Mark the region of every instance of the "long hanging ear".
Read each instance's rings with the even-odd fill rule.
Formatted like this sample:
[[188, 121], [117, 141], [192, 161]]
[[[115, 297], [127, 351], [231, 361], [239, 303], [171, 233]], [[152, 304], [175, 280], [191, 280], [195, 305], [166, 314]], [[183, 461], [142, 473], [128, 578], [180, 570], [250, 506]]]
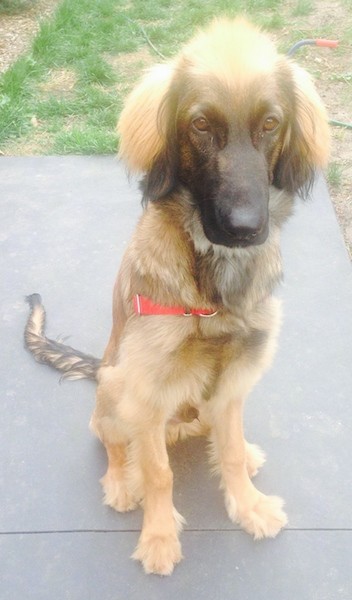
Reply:
[[131, 171], [144, 173], [150, 170], [156, 158], [163, 151], [164, 141], [162, 115], [160, 117], [160, 108], [171, 83], [174, 72], [174, 63], [156, 65], [149, 70], [128, 97], [118, 123], [118, 131], [120, 139], [119, 157], [123, 159]]
[[274, 184], [279, 188], [305, 196], [313, 182], [316, 170], [325, 167], [328, 161], [330, 146], [330, 135], [326, 111], [310, 77], [306, 71], [294, 63], [290, 62], [289, 67], [294, 87], [294, 99], [293, 108], [281, 152], [274, 171]]

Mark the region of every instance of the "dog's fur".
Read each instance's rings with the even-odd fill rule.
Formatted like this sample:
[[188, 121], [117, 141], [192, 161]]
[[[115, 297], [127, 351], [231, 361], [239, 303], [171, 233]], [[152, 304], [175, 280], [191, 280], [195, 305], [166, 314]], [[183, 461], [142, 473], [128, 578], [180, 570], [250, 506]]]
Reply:
[[[261, 450], [243, 440], [242, 411], [245, 398], [272, 360], [280, 321], [280, 305], [271, 295], [281, 276], [279, 237], [281, 225], [292, 211], [294, 193], [305, 194], [317, 169], [326, 163], [328, 151], [328, 129], [325, 111], [307, 73], [286, 57], [279, 55], [267, 37], [243, 20], [219, 21], [197, 35], [172, 62], [154, 67], [130, 95], [120, 119], [121, 155], [130, 170], [144, 173], [143, 188], [145, 209], [124, 257], [114, 290], [112, 334], [101, 363], [44, 337], [44, 312], [37, 294], [31, 298], [32, 312], [26, 330], [26, 343], [37, 359], [57, 366], [68, 375], [97, 377], [97, 402], [90, 426], [106, 447], [109, 464], [102, 482], [106, 503], [119, 511], [128, 511], [143, 501], [144, 521], [140, 540], [133, 556], [142, 562], [147, 573], [170, 574], [182, 557], [178, 534], [183, 521], [172, 505], [172, 477], [165, 443], [187, 435], [206, 434], [210, 442], [212, 467], [220, 474], [228, 515], [256, 538], [274, 537], [287, 522], [280, 497], [262, 495], [250, 480], [265, 460]], [[164, 306], [179, 306], [217, 311], [215, 317], [139, 316], [133, 311], [132, 298], [137, 292]]]

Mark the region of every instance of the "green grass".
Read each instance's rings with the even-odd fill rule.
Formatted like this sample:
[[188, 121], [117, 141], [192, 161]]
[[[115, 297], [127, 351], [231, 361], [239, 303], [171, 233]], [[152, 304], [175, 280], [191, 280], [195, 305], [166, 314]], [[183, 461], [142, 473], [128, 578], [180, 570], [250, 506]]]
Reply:
[[[0, 79], [0, 150], [16, 145], [16, 141], [35, 139], [34, 153], [111, 153], [117, 150], [116, 122], [126, 94], [147, 63], [161, 60], [148, 45], [145, 34], [159, 51], [166, 57], [173, 55], [196, 28], [205, 24], [213, 17], [223, 15], [232, 16], [247, 12], [254, 21], [276, 32], [285, 27], [286, 34], [278, 40], [283, 52], [301, 37], [307, 37], [304, 27], [305, 17], [296, 17], [296, 28], [288, 27], [293, 11], [297, 15], [306, 15], [313, 9], [311, 0], [297, 0], [295, 4], [273, 0], [172, 0], [62, 0], [52, 18], [42, 24], [28, 54], [17, 61]], [[0, 0], [0, 9], [6, 5], [29, 6], [33, 2], [17, 0]], [[60, 80], [67, 72], [72, 80], [68, 90]]]
[[9, 14], [9, 15], [19, 13], [29, 9], [35, 4], [36, 0], [0, 0], [0, 15]]
[[295, 5], [293, 8], [292, 15], [295, 16], [304, 16], [308, 15], [312, 13], [314, 9], [314, 3], [310, 0], [297, 0]]
[[328, 165], [327, 174], [327, 179], [330, 186], [335, 189], [335, 190], [340, 188], [342, 182], [343, 176], [343, 168], [341, 164], [335, 161], [333, 161]]

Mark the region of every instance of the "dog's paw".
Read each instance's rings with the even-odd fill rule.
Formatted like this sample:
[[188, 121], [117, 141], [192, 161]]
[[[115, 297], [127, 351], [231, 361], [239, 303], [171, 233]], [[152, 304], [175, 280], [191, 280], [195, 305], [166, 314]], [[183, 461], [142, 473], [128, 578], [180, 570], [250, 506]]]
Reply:
[[246, 465], [248, 474], [251, 479], [258, 473], [258, 471], [266, 461], [266, 456], [265, 454], [258, 445], [246, 442]]
[[239, 507], [234, 497], [229, 494], [226, 497], [226, 505], [229, 516], [232, 520], [238, 523], [257, 540], [266, 537], [275, 537], [279, 532], [288, 522], [286, 514], [282, 509], [284, 502], [282, 499], [276, 496], [267, 496], [257, 491], [253, 500], [244, 507]]
[[170, 575], [173, 571], [175, 565], [181, 561], [182, 557], [180, 542], [175, 534], [163, 535], [146, 535], [142, 534], [136, 549], [132, 556], [133, 559], [141, 561], [143, 565], [144, 569], [147, 574]]
[[136, 508], [138, 504], [133, 495], [127, 487], [124, 481], [118, 480], [107, 472], [105, 476], [100, 480], [104, 493], [103, 503], [113, 508], [119, 512], [125, 512], [130, 511]]

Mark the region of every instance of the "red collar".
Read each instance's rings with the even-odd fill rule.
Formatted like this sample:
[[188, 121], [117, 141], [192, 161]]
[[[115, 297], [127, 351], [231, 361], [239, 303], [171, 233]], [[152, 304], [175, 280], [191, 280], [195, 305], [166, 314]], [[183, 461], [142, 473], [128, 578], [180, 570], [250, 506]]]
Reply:
[[175, 315], [190, 316], [211, 317], [216, 315], [218, 311], [215, 311], [211, 309], [192, 309], [188, 310], [183, 307], [173, 306], [174, 307], [160, 305], [155, 303], [150, 299], [137, 293], [133, 298], [133, 305], [135, 313], [140, 316], [159, 315]]

